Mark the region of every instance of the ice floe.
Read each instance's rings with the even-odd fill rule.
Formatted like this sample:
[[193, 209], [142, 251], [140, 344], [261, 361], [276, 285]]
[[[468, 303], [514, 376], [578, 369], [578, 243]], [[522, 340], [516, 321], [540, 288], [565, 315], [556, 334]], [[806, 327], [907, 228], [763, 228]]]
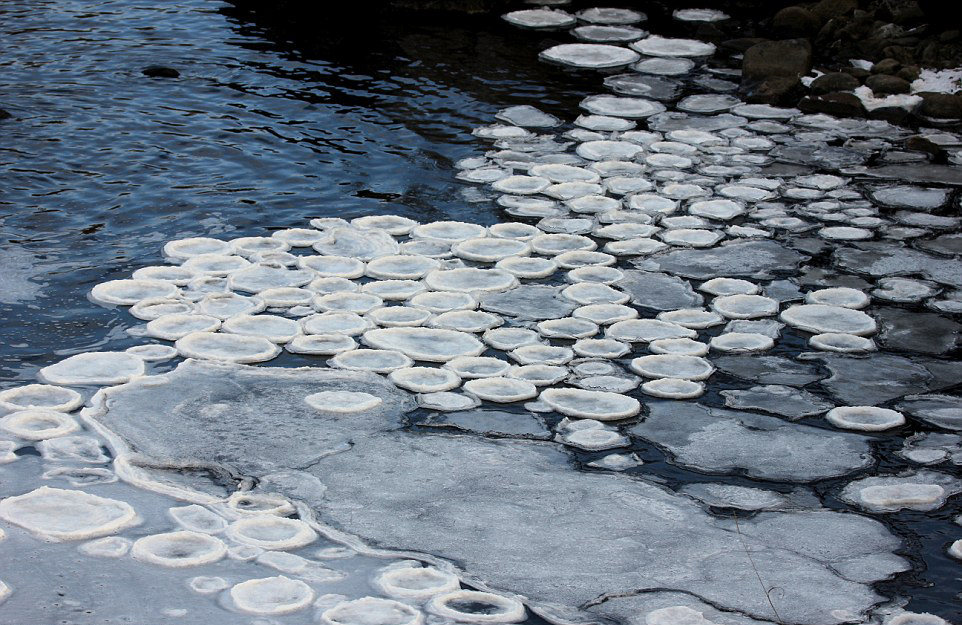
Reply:
[[77, 490], [67, 490], [43, 486], [25, 494], [0, 500], [0, 519], [28, 530], [43, 540], [54, 542], [89, 539], [118, 532], [138, 522], [137, 514], [131, 506], [125, 502], [93, 495]]
[[122, 352], [86, 352], [71, 356], [54, 364], [40, 369], [37, 375], [41, 381], [56, 385], [106, 385], [121, 384], [144, 374], [145, 370], [144, 360], [134, 355]]

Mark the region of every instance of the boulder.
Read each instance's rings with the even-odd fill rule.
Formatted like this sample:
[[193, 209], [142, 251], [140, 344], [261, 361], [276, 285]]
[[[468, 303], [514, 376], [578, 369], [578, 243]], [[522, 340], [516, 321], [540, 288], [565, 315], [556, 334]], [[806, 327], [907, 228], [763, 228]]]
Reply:
[[871, 70], [873, 74], [893, 74], [897, 72], [900, 67], [900, 62], [893, 58], [886, 58], [874, 64]]
[[801, 111], [808, 113], [823, 113], [840, 117], [864, 117], [866, 112], [860, 99], [852, 93], [846, 92], [836, 92], [817, 96], [809, 96], [802, 99], [797, 106]]
[[809, 10], [796, 6], [790, 6], [781, 10], [773, 17], [771, 26], [776, 35], [783, 38], [812, 37], [821, 29], [821, 19]]
[[931, 92], [923, 92], [918, 94], [922, 97], [922, 101], [917, 111], [921, 115], [932, 118], [941, 119], [958, 119], [962, 118], [962, 96]]
[[858, 8], [858, 0], [820, 0], [812, 9], [812, 13], [823, 20], [827, 20], [849, 14]]
[[855, 77], [850, 74], [843, 72], [834, 72], [824, 74], [815, 79], [810, 86], [812, 95], [821, 95], [834, 92], [845, 91], [852, 91], [861, 85], [860, 81]]
[[146, 67], [142, 70], [142, 74], [149, 77], [173, 78], [177, 78], [181, 75], [176, 69], [158, 65], [152, 65]]
[[790, 39], [778, 41], [767, 41], [754, 45], [745, 52], [742, 67], [743, 81], [759, 82], [767, 78], [776, 77], [798, 77], [808, 74], [812, 67], [812, 46], [806, 39]]
[[902, 94], [911, 92], [911, 86], [909, 82], [904, 79], [897, 76], [885, 74], [876, 74], [866, 78], [865, 84], [877, 95]]
[[779, 76], [773, 76], [754, 84], [745, 94], [746, 100], [752, 103], [761, 103], [782, 106], [792, 107], [798, 102], [799, 98], [805, 95], [805, 88], [797, 77]]
[[920, 68], [915, 65], [905, 65], [895, 75], [911, 83], [920, 77]]
[[869, 118], [886, 121], [890, 123], [899, 125], [904, 123], [910, 115], [910, 111], [903, 107], [899, 106], [886, 106], [873, 109], [869, 114]]

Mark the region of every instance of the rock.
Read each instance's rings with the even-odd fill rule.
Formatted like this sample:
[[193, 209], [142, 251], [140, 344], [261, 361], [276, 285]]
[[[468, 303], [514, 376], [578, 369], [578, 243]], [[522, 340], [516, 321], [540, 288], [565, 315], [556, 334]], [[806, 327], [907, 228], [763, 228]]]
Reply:
[[860, 86], [860, 81], [855, 77], [848, 73], [842, 72], [833, 72], [824, 74], [815, 79], [810, 85], [811, 93], [815, 95], [820, 95], [842, 91], [851, 91]]
[[177, 70], [172, 68], [158, 65], [153, 65], [146, 67], [142, 70], [142, 74], [149, 77], [173, 78], [177, 78], [181, 75]]
[[904, 79], [897, 76], [885, 74], [874, 74], [866, 79], [865, 83], [876, 95], [883, 94], [900, 94], [910, 92], [911, 86], [909, 82]]
[[748, 101], [772, 104], [793, 104], [803, 93], [799, 77], [808, 73], [812, 66], [812, 48], [810, 43], [802, 38], [780, 41], [768, 41], [753, 46], [745, 52], [742, 69], [742, 87], [748, 94]]
[[922, 102], [917, 110], [918, 113], [924, 116], [940, 119], [957, 119], [962, 118], [962, 96], [930, 92], [923, 92], [918, 94], [922, 97]]
[[943, 0], [918, 0], [919, 7], [924, 14], [930, 24], [936, 25], [941, 24], [951, 25], [960, 23], [962, 20], [962, 5], [954, 2], [946, 2]]
[[804, 87], [797, 78], [789, 77], [771, 77], [762, 81], [747, 93], [746, 98], [747, 102], [769, 104], [779, 106], [794, 106], [800, 96], [804, 95]]
[[957, 29], [942, 32], [939, 36], [939, 40], [944, 43], [956, 41], [960, 38], [960, 31]]
[[753, 37], [744, 37], [742, 38], [731, 39], [723, 41], [720, 45], [721, 48], [738, 52], [744, 52], [755, 45], [767, 40], [763, 38]]
[[0, 109], [0, 120], [8, 119], [12, 117], [11, 113], [3, 109]]
[[801, 111], [808, 113], [824, 113], [840, 117], [864, 117], [866, 112], [860, 99], [852, 93], [844, 92], [836, 92], [818, 96], [809, 96], [802, 99], [797, 106]]
[[889, 107], [881, 107], [871, 110], [868, 116], [872, 119], [883, 120], [895, 124], [903, 124], [908, 118], [911, 112], [902, 107], [894, 106]]
[[856, 78], [861, 82], [871, 75], [871, 71], [858, 67], [846, 67], [839, 70], [842, 72], [850, 75]]
[[858, 8], [858, 0], [822, 0], [812, 8], [812, 13], [816, 16], [824, 20], [835, 18], [851, 13]]
[[770, 77], [796, 77], [808, 74], [812, 67], [812, 47], [808, 41], [801, 39], [790, 39], [781, 41], [768, 41], [757, 44], [746, 51], [743, 59], [742, 72], [744, 80], [757, 82]]
[[783, 38], [810, 37], [816, 34], [821, 27], [821, 20], [813, 12], [798, 6], [790, 6], [779, 11], [772, 19], [772, 27], [776, 35]]
[[893, 74], [900, 68], [900, 64], [896, 59], [890, 58], [886, 58], [874, 64], [871, 70], [873, 74]]
[[915, 65], [905, 65], [895, 74], [899, 77], [907, 81], [911, 82], [919, 78], [920, 74], [920, 68]]

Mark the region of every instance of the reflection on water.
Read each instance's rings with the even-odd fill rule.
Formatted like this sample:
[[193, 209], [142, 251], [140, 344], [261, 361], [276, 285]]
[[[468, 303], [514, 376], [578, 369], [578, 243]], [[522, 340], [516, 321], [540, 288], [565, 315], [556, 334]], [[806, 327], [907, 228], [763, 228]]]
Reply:
[[[88, 304], [84, 296], [94, 284], [159, 261], [162, 242], [184, 236], [238, 234], [302, 225], [308, 217], [393, 212], [426, 221], [453, 217], [487, 224], [497, 219], [489, 203], [473, 205], [465, 200], [450, 164], [474, 151], [471, 128], [489, 122], [500, 106], [533, 101], [546, 108], [569, 107], [579, 98], [576, 84], [562, 89], [546, 78], [561, 70], [539, 64], [527, 38], [491, 17], [463, 20], [386, 16], [371, 25], [357, 19], [316, 21], [303, 31], [271, 23], [254, 25], [250, 12], [222, 3], [199, 0], [151, 5], [121, 0], [89, 2], [10, 2], [0, 4], [0, 105], [15, 116], [3, 123], [4, 139], [0, 151], [4, 193], [0, 202], [5, 268], [15, 267], [5, 281], [31, 279], [44, 289], [10, 289], [0, 303], [5, 348], [0, 353], [0, 371], [6, 378], [31, 379], [35, 368], [52, 361], [54, 352], [126, 347], [123, 314]], [[140, 70], [151, 64], [175, 67], [180, 79], [148, 78]]]

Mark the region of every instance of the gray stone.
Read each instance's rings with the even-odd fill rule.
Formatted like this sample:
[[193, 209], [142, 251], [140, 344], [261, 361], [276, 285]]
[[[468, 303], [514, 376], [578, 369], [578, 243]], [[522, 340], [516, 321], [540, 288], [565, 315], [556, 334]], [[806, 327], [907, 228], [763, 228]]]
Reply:
[[810, 84], [811, 92], [816, 95], [820, 95], [840, 91], [851, 91], [860, 86], [859, 80], [849, 74], [842, 72], [829, 72], [818, 77]]
[[812, 68], [812, 51], [811, 44], [807, 41], [798, 39], [779, 41], [767, 41], [756, 44], [745, 52], [742, 67], [743, 80], [752, 81], [760, 81], [770, 77], [797, 77], [807, 75]]

